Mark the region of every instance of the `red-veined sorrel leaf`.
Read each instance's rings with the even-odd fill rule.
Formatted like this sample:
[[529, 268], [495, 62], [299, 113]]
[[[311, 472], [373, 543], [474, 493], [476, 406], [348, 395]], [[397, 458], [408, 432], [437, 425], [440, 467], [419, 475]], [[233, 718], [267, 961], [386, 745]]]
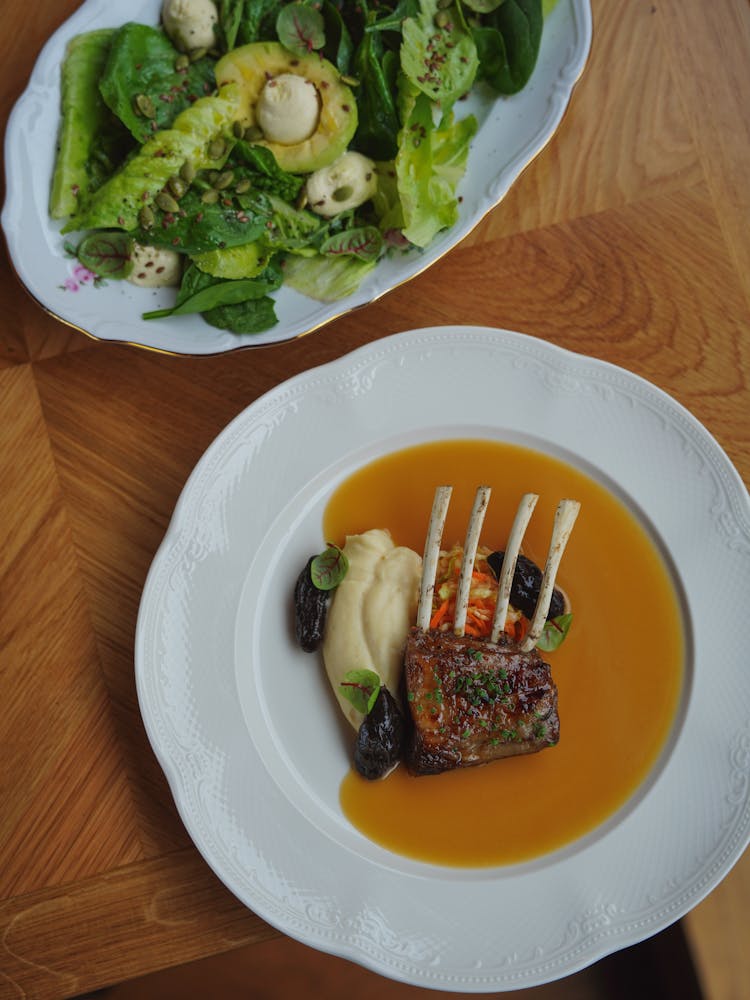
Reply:
[[303, 3], [296, 2], [285, 5], [279, 12], [276, 22], [276, 30], [279, 40], [284, 47], [293, 52], [302, 54], [321, 49], [325, 43], [325, 28], [323, 16], [318, 10]]
[[310, 572], [312, 581], [315, 587], [321, 590], [330, 590], [335, 588], [343, 579], [348, 569], [348, 560], [344, 552], [337, 546], [329, 544], [325, 551], [316, 556], [311, 563]]
[[340, 693], [362, 714], [367, 715], [372, 708], [379, 694], [381, 683], [378, 674], [367, 669], [356, 669], [347, 672], [339, 688]]
[[383, 239], [379, 230], [374, 225], [346, 230], [328, 237], [320, 246], [321, 253], [333, 256], [349, 255], [358, 257], [363, 260], [373, 260], [378, 257], [383, 247]]
[[133, 266], [131, 256], [133, 243], [130, 237], [122, 233], [113, 232], [109, 233], [94, 233], [84, 239], [77, 248], [78, 261], [95, 274], [104, 277], [116, 279], [126, 278], [132, 270]]

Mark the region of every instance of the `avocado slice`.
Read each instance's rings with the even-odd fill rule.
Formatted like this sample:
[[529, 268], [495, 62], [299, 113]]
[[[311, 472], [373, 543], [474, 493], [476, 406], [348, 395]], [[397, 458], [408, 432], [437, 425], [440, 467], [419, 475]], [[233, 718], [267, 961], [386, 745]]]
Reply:
[[[177, 116], [171, 128], [156, 132], [115, 175], [94, 193], [83, 209], [65, 225], [63, 233], [88, 229], [123, 229], [129, 232], [137, 227], [139, 210], [145, 205], [149, 205], [171, 177], [179, 172], [185, 161], [190, 161], [196, 170], [222, 167], [231, 146], [231, 128], [239, 113], [239, 89], [230, 85], [221, 89], [217, 95], [201, 98]], [[218, 143], [220, 154], [216, 150], [216, 141], [222, 137], [226, 140]]]
[[277, 42], [254, 42], [231, 51], [220, 59], [215, 68], [216, 81], [220, 87], [232, 83], [240, 88], [242, 102], [239, 121], [247, 129], [257, 128], [256, 107], [261, 93], [269, 80], [282, 74], [296, 74], [313, 83], [317, 91], [320, 104], [320, 113], [317, 127], [310, 137], [300, 142], [288, 145], [259, 138], [255, 142], [271, 150], [281, 168], [291, 173], [308, 173], [330, 164], [346, 150], [357, 128], [357, 108], [353, 93], [342, 81], [336, 67], [316, 53], [306, 54], [292, 53]]
[[114, 29], [101, 29], [75, 36], [68, 44], [61, 74], [61, 101], [62, 119], [49, 205], [50, 215], [58, 220], [74, 213], [78, 207], [79, 195], [87, 193], [90, 179], [87, 164], [95, 139], [103, 127], [109, 112], [101, 97], [97, 85], [108, 56]]

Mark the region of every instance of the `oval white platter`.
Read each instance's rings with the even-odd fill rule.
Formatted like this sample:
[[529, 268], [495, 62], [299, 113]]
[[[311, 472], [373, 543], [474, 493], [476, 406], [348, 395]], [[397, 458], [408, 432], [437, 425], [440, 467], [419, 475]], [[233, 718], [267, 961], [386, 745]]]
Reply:
[[[208, 864], [239, 899], [273, 925], [300, 941], [417, 986], [472, 992], [512, 990], [555, 980], [659, 931], [686, 913], [726, 876], [750, 838], [750, 689], [742, 631], [732, 628], [750, 604], [750, 499], [727, 455], [694, 417], [657, 387], [622, 369], [510, 331], [458, 326], [423, 329], [388, 337], [281, 384], [240, 413], [213, 442], [189, 478], [145, 584], [137, 627], [135, 663], [139, 699], [146, 728], [187, 829]], [[323, 509], [334, 488], [363, 463], [405, 446], [450, 438], [484, 437], [530, 445], [570, 462], [614, 491], [649, 531], [665, 557], [681, 601], [688, 659], [682, 700], [667, 748], [633, 799], [598, 829], [565, 848], [520, 866], [456, 870], [406, 859], [372, 843], [347, 822], [337, 797], [350, 760], [319, 672], [295, 645], [290, 624], [290, 596], [298, 570], [321, 545]]]
[[43, 308], [64, 322], [100, 340], [129, 343], [174, 354], [207, 355], [289, 340], [312, 331], [353, 308], [367, 304], [424, 270], [454, 247], [506, 193], [523, 169], [547, 143], [557, 129], [588, 56], [592, 29], [590, 0], [560, 0], [545, 23], [539, 58], [530, 83], [517, 95], [493, 102], [479, 87], [461, 106], [461, 113], [474, 113], [481, 125], [470, 152], [467, 172], [458, 191], [462, 199], [458, 224], [437, 237], [427, 250], [385, 258], [353, 295], [333, 303], [320, 303], [284, 287], [276, 294], [278, 325], [263, 333], [237, 335], [209, 326], [198, 316], [145, 321], [140, 318], [144, 311], [168, 307], [174, 300], [174, 290], [138, 288], [125, 281], [111, 281], [96, 288], [65, 252], [59, 224], [48, 217], [48, 203], [59, 123], [60, 68], [66, 44], [74, 35], [101, 27], [115, 27], [127, 21], [158, 24], [160, 4], [157, 0], [89, 0], [54, 33], [42, 50], [27, 87], [10, 114], [5, 140], [7, 197], [1, 216], [11, 260], [23, 284]]

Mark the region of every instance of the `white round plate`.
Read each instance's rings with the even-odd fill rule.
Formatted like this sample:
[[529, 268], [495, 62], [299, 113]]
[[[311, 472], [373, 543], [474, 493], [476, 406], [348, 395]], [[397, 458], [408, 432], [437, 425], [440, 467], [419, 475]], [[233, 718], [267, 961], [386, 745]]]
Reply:
[[459, 221], [422, 252], [414, 251], [384, 259], [353, 295], [333, 303], [320, 303], [284, 287], [275, 295], [279, 324], [264, 333], [236, 335], [210, 326], [199, 316], [143, 321], [142, 312], [171, 306], [175, 291], [138, 288], [123, 280], [96, 287], [65, 253], [59, 223], [49, 218], [48, 205], [59, 122], [61, 64], [67, 41], [76, 34], [102, 27], [115, 27], [127, 21], [158, 24], [160, 0], [88, 0], [49, 40], [39, 57], [28, 86], [10, 115], [5, 142], [7, 197], [1, 218], [11, 259], [20, 278], [33, 297], [56, 318], [98, 339], [129, 343], [170, 353], [207, 355], [293, 339], [311, 331], [354, 308], [369, 303], [427, 268], [457, 244], [504, 195], [524, 168], [548, 142], [556, 130], [589, 54], [592, 27], [590, 0], [560, 0], [547, 19], [537, 66], [526, 88], [511, 98], [492, 101], [480, 87], [460, 107], [461, 114], [473, 112], [481, 125], [470, 150], [467, 172], [458, 191], [462, 198]]
[[[474, 327], [439, 327], [390, 336], [284, 383], [253, 403], [222, 432], [201, 459], [185, 487], [145, 585], [137, 626], [135, 666], [142, 717], [185, 824], [203, 857], [235, 895], [265, 920], [296, 939], [414, 985], [460, 991], [497, 991], [532, 986], [566, 975], [664, 928], [702, 899], [738, 860], [750, 837], [750, 682], [742, 623], [750, 602], [750, 500], [734, 466], [701, 424], [661, 390], [626, 371], [517, 333]], [[333, 489], [353, 471], [376, 457], [419, 442], [468, 437], [515, 441], [563, 458], [616, 491], [660, 545], [681, 594], [688, 652], [684, 693], [668, 750], [628, 806], [582, 840], [535, 861], [508, 867], [457, 869], [426, 864], [395, 855], [368, 840], [342, 816], [337, 793], [350, 762], [321, 673], [293, 641], [289, 611], [294, 579], [310, 553], [321, 549], [322, 511]]]

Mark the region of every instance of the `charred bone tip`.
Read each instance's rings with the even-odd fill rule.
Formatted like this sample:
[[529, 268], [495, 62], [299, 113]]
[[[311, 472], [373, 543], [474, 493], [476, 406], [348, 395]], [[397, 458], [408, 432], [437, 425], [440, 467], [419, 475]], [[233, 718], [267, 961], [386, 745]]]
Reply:
[[488, 486], [479, 486], [476, 491], [474, 502], [470, 516], [464, 545], [461, 569], [456, 599], [456, 605], [454, 619], [454, 634], [460, 636], [464, 634], [470, 595], [471, 579], [482, 526], [489, 502], [491, 491]]
[[496, 644], [500, 635], [504, 630], [507, 617], [515, 570], [523, 538], [539, 497], [537, 493], [525, 493], [519, 503], [506, 547], [501, 570], [498, 576], [498, 583], [497, 602], [492, 626], [491, 641]]
[[580, 509], [580, 502], [569, 499], [562, 499], [558, 505], [555, 515], [551, 539], [538, 599], [529, 630], [521, 644], [521, 650], [527, 652], [534, 648], [543, 630], [552, 597], [555, 579], [563, 553], [567, 544]]
[[432, 613], [432, 604], [440, 547], [445, 520], [452, 492], [452, 486], [443, 485], [438, 487], [435, 492], [424, 552], [416, 625], [424, 631], [428, 631]]

